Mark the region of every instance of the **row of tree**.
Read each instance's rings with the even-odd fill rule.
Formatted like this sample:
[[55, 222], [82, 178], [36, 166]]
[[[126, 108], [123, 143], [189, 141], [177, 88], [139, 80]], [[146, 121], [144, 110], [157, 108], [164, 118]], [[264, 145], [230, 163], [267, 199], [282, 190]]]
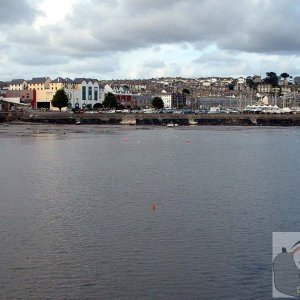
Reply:
[[[267, 72], [265, 78], [263, 78], [263, 82], [267, 84], [271, 84], [273, 88], [274, 87], [278, 87], [279, 85], [279, 80], [282, 79], [285, 81], [285, 85], [287, 85], [291, 83], [287, 80], [290, 79], [292, 79], [292, 76], [285, 72], [280, 74], [279, 76], [274, 72]], [[249, 75], [246, 80], [247, 85], [251, 88], [256, 88], [259, 83], [255, 83], [251, 77]]]

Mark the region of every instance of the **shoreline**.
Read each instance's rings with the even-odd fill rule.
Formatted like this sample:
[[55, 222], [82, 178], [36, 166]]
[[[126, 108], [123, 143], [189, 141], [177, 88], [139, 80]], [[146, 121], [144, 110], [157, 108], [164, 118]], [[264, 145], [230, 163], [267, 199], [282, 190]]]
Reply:
[[148, 130], [154, 130], [163, 129], [172, 132], [175, 130], [203, 130], [226, 131], [241, 131], [275, 129], [273, 130], [282, 129], [288, 129], [297, 128], [297, 126], [231, 126], [233, 125], [225, 126], [222, 125], [218, 126], [214, 125], [200, 126], [181, 126], [170, 128], [166, 126], [148, 125], [106, 125], [86, 124], [81, 125], [67, 124], [56, 124], [31, 122], [17, 121], [12, 121], [10, 122], [0, 123], [0, 138], [9, 137], [36, 137], [59, 136], [65, 137], [69, 135], [84, 134], [99, 134], [120, 133], [123, 131]]
[[55, 124], [67, 125], [82, 125], [115, 126], [166, 126], [171, 123], [180, 126], [254, 126], [280, 126], [284, 127], [293, 126], [300, 126], [300, 114], [253, 114], [249, 113], [231, 114], [222, 113], [218, 114], [168, 114], [152, 113], [148, 114], [134, 113], [105, 113], [101, 112], [97, 113], [84, 113], [54, 112], [28, 111], [26, 112], [5, 112], [0, 113], [1, 120], [0, 124], [4, 122], [21, 121], [28, 123]]

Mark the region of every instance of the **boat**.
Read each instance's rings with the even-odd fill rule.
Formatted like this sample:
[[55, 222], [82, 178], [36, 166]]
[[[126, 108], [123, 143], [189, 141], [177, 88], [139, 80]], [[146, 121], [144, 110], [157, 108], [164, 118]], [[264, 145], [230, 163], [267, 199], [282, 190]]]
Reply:
[[175, 127], [179, 125], [177, 123], [173, 123], [172, 121], [166, 125], [168, 126], [166, 127]]

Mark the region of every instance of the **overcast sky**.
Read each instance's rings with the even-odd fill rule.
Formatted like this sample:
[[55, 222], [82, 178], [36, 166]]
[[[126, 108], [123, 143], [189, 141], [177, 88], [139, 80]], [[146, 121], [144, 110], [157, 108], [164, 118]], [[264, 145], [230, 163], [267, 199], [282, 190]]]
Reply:
[[99, 79], [127, 79], [175, 76], [188, 77], [217, 76], [234, 76], [263, 75], [270, 70], [279, 74], [286, 72], [293, 76], [300, 75], [300, 2], [295, 0], [153, 0], [2, 0], [0, 10], [0, 80], [9, 80], [17, 78], [31, 79], [33, 77], [49, 76], [52, 80], [59, 76], [72, 78], [79, 77], [91, 77]]

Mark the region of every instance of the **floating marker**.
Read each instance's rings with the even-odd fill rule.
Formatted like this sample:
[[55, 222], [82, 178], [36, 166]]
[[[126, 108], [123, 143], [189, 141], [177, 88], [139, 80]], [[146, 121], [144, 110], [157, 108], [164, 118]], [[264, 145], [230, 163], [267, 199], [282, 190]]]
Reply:
[[156, 204], [153, 203], [152, 206], [152, 210], [155, 210], [156, 208]]

